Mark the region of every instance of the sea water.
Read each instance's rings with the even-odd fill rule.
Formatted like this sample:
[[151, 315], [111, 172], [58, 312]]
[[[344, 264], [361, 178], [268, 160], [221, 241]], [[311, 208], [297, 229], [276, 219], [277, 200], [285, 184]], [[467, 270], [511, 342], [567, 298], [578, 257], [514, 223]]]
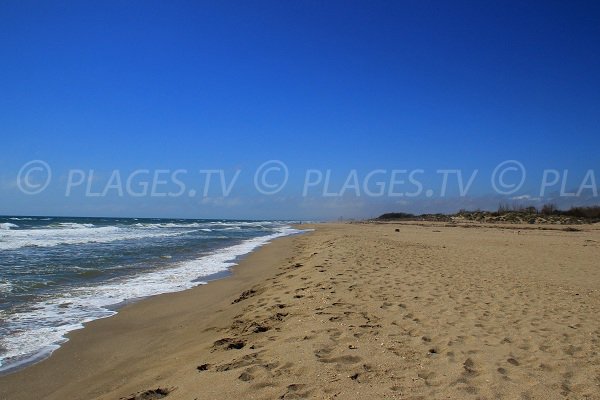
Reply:
[[0, 374], [46, 357], [62, 343], [66, 341], [65, 334], [73, 330], [82, 328], [84, 323], [116, 314], [118, 306], [128, 301], [158, 294], [183, 290], [205, 283], [207, 278], [228, 270], [238, 258], [275, 238], [300, 232], [292, 228], [289, 221], [258, 221], [104, 218], [22, 217], [0, 217]]

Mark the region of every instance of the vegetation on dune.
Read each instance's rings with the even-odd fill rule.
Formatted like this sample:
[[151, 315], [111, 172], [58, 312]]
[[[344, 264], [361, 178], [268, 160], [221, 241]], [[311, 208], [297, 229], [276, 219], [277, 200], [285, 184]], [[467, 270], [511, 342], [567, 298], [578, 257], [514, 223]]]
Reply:
[[378, 219], [383, 219], [381, 220], [390, 219], [409, 219], [417, 217], [413, 214], [401, 212], [393, 212], [391, 213], [385, 213], [378, 217]]
[[532, 206], [524, 206], [516, 204], [510, 205], [505, 203], [501, 203], [496, 211], [487, 211], [477, 210], [471, 211], [463, 209], [454, 214], [423, 214], [417, 215], [401, 212], [384, 213], [376, 219], [381, 221], [392, 220], [408, 220], [431, 221], [450, 222], [463, 220], [470, 221], [516, 223], [520, 223], [541, 224], [545, 223], [554, 224], [575, 224], [600, 222], [600, 206], [572, 207], [567, 210], [561, 210], [552, 204], [545, 204], [539, 208]]

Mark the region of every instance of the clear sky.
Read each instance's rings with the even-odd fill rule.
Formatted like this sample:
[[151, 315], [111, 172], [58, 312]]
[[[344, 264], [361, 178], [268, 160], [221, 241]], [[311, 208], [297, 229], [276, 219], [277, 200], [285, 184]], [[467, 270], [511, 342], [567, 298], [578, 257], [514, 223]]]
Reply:
[[[464, 207], [495, 208], [500, 200], [551, 201], [566, 205], [598, 202], [590, 183], [600, 181], [600, 2], [364, 1], [242, 1], [236, 2], [154, 1], [100, 2], [78, 1], [4, 1], [0, 3], [0, 214], [280, 218], [327, 218], [372, 216], [384, 211], [446, 211]], [[185, 196], [121, 195], [114, 185], [103, 197], [85, 195], [85, 184], [74, 185], [72, 169], [82, 170], [101, 193], [116, 169], [124, 182], [135, 170], [184, 170]], [[391, 170], [423, 170], [417, 175], [425, 190], [417, 196], [366, 196], [361, 181], [371, 170], [385, 170], [377, 176], [389, 183]], [[494, 191], [489, 179], [496, 166], [506, 160], [517, 160], [527, 169], [527, 178], [517, 191], [504, 196]], [[257, 168], [268, 160], [281, 160], [288, 168], [289, 180], [279, 193], [268, 195], [257, 193], [253, 180]], [[20, 191], [18, 178], [21, 167], [31, 160], [42, 160], [52, 168], [52, 180], [42, 193], [31, 195]], [[479, 171], [467, 195], [461, 197], [450, 179], [447, 196], [441, 196], [439, 169], [461, 169], [465, 182], [474, 170]], [[212, 186], [205, 197], [201, 169], [223, 169], [226, 181], [241, 171], [230, 194], [225, 196]], [[338, 196], [323, 196], [323, 185], [314, 184], [303, 197], [307, 169], [331, 170], [331, 185]], [[539, 195], [544, 168], [560, 171], [559, 183], [548, 186], [544, 197]], [[576, 192], [589, 170], [595, 171], [580, 196], [554, 197], [565, 179], [565, 191]], [[356, 170], [362, 189], [358, 196], [354, 188], [338, 195], [351, 170]], [[43, 182], [34, 172], [26, 183]], [[266, 181], [275, 182], [277, 170]], [[66, 196], [69, 181], [73, 190]]]

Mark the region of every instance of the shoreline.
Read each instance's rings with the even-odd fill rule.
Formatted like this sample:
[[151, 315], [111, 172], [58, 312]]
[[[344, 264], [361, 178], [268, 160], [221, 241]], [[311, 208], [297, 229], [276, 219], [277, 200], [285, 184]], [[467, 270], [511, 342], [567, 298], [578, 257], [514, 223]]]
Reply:
[[0, 399], [129, 399], [308, 398], [453, 398], [598, 398], [600, 352], [600, 272], [596, 265], [600, 249], [600, 226], [583, 227], [581, 231], [543, 230], [516, 231], [484, 226], [465, 229], [434, 224], [422, 226], [400, 224], [319, 224], [312, 233], [279, 238], [253, 252], [232, 269], [232, 275], [189, 290], [155, 296], [125, 307], [112, 318], [95, 321], [70, 336], [71, 340], [44, 361], [0, 379]]
[[[190, 281], [190, 287], [178, 290], [161, 292], [140, 297], [129, 298], [113, 304], [109, 304], [103, 307], [106, 311], [112, 313], [104, 316], [98, 316], [91, 320], [81, 323], [80, 327], [68, 330], [63, 335], [61, 339], [48, 344], [34, 353], [23, 356], [12, 362], [5, 365], [0, 365], [0, 377], [8, 376], [23, 370], [44, 361], [49, 358], [58, 350], [70, 341], [70, 337], [73, 332], [80, 331], [86, 328], [93, 322], [113, 317], [124, 308], [137, 303], [157, 296], [189, 290], [199, 287], [204, 286], [210, 282], [226, 278], [233, 274], [232, 269], [238, 266], [246, 257], [270, 242], [277, 239], [290, 236], [294, 236], [306, 232], [306, 231], [295, 225], [288, 228], [293, 230], [293, 232], [279, 233], [261, 236], [245, 240], [237, 244], [207, 253], [194, 261], [204, 260], [224, 252], [229, 252], [233, 249], [251, 242], [253, 247], [248, 251], [237, 255], [224, 263], [227, 264], [233, 264], [220, 271], [214, 272], [204, 276], [200, 276]], [[173, 268], [179, 267], [176, 263]]]
[[17, 373], [48, 359], [58, 350], [70, 341], [70, 337], [72, 333], [86, 329], [91, 323], [105, 319], [114, 317], [123, 308], [154, 297], [172, 293], [178, 293], [182, 291], [192, 290], [206, 285], [211, 282], [230, 277], [232, 273], [231, 269], [236, 267], [248, 255], [262, 247], [262, 245], [250, 253], [236, 257], [233, 261], [235, 265], [224, 271], [214, 273], [203, 278], [199, 284], [191, 288], [175, 292], [160, 293], [155, 295], [129, 299], [119, 303], [105, 307], [108, 309], [115, 312], [115, 314], [100, 317], [88, 322], [83, 323], [81, 328], [75, 329], [70, 331], [64, 335], [64, 340], [53, 344], [53, 349], [42, 350], [15, 363], [8, 366], [4, 369], [0, 369], [0, 378]]

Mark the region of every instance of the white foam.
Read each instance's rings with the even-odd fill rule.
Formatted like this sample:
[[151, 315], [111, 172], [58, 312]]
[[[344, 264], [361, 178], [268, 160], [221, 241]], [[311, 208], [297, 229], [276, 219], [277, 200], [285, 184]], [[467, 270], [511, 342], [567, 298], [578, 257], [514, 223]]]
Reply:
[[206, 226], [206, 224], [196, 223], [179, 224], [173, 223], [137, 223], [133, 225], [138, 228], [152, 229], [167, 228], [197, 228]]
[[246, 221], [226, 222], [216, 221], [212, 221], [214, 222], [209, 222], [209, 224], [215, 226], [238, 227], [242, 226], [253, 227], [257, 227], [259, 228], [264, 227], [265, 224], [270, 224], [273, 222], [265, 221], [256, 221], [252, 222]]
[[197, 279], [225, 271], [236, 263], [236, 258], [242, 256], [278, 237], [303, 232], [289, 227], [282, 227], [274, 234], [246, 240], [241, 243], [215, 252], [197, 259], [176, 264], [173, 268], [151, 272], [124, 281], [116, 280], [98, 286], [74, 289], [60, 297], [39, 302], [32, 307], [32, 311], [16, 313], [4, 317], [4, 322], [9, 326], [12, 333], [0, 339], [0, 346], [6, 350], [0, 362], [0, 371], [11, 369], [20, 364], [48, 355], [66, 341], [65, 335], [71, 331], [83, 328], [83, 324], [90, 321], [115, 315], [115, 311], [108, 308], [128, 300], [170, 292], [185, 290], [204, 283]]
[[265, 228], [265, 225], [274, 224], [268, 221], [256, 222], [249, 222], [245, 221], [235, 222], [218, 222], [212, 221], [214, 222], [197, 223], [199, 222], [187, 223], [138, 223], [134, 224], [135, 227], [148, 229], [167, 228], [201, 228], [205, 230], [210, 228], [215, 229], [222, 227], [225, 229], [242, 229], [242, 227], [259, 228]]
[[88, 224], [74, 223], [59, 223], [57, 224], [59, 228], [70, 229], [77, 229], [92, 228], [96, 225], [87, 223]]
[[13, 223], [1, 223], [0, 225], [0, 229], [5, 230], [9, 230], [13, 228], [18, 228], [18, 225], [17, 225]]
[[12, 291], [13, 286], [12, 283], [6, 280], [2, 280], [4, 281], [0, 281], [0, 293], [7, 293], [11, 291]]
[[127, 240], [145, 238], [175, 236], [187, 233], [190, 231], [167, 232], [156, 232], [131, 228], [115, 226], [93, 227], [84, 226], [84, 224], [74, 224], [79, 226], [53, 228], [12, 230], [6, 229], [0, 233], [0, 250], [11, 250], [26, 247], [50, 247], [65, 244], [106, 243], [122, 240]]

